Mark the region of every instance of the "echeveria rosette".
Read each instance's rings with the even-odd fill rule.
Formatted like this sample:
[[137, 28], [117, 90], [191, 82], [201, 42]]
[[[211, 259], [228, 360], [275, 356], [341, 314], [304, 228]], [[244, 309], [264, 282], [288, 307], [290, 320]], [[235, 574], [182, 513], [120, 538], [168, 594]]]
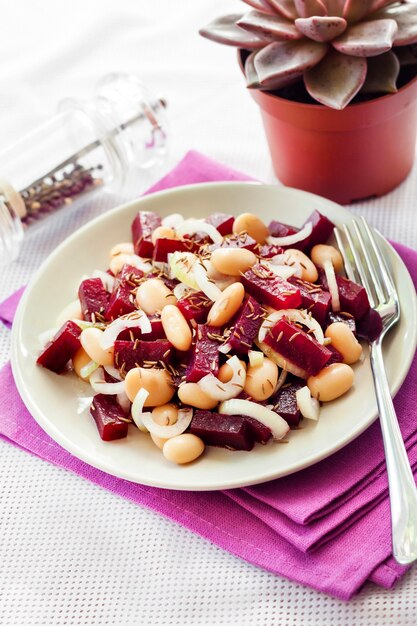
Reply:
[[413, 44], [417, 44], [417, 5], [406, 1], [402, 2], [390, 0], [242, 0], [252, 8], [243, 15], [229, 15], [215, 20], [206, 27], [200, 30], [200, 34], [215, 41], [251, 51], [245, 62], [245, 71], [248, 87], [263, 90], [274, 90], [303, 79], [306, 89], [312, 98], [323, 105], [336, 109], [344, 109], [359, 91], [378, 94], [396, 92], [396, 83], [402, 64], [417, 63], [417, 57]]

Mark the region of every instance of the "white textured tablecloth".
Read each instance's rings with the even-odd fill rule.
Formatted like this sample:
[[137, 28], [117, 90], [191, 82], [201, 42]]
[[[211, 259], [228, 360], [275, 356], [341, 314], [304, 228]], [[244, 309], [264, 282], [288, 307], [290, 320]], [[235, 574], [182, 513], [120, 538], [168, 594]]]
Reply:
[[[222, 624], [259, 625], [409, 626], [417, 622], [417, 568], [408, 573], [394, 591], [385, 591], [369, 583], [354, 601], [344, 603], [251, 566], [154, 513], [141, 508], [1, 441], [0, 446], [0, 624], [8, 625], [218, 625]], [[198, 28], [217, 15], [244, 7], [233, 0], [127, 0], [117, 2], [106, 0], [16, 0], [2, 5], [0, 51], [0, 150], [54, 113], [57, 101], [66, 95], [87, 96], [96, 79], [109, 71], [128, 71], [138, 74], [146, 84], [169, 101], [171, 154], [161, 171], [145, 174], [127, 189], [124, 198], [134, 198], [192, 147], [266, 182], [275, 182], [258, 111], [244, 87], [233, 49], [215, 45], [197, 36]], [[99, 195], [92, 204], [56, 214], [28, 233], [22, 254], [14, 264], [1, 272], [0, 300], [27, 281], [44, 258], [74, 229], [113, 205], [110, 197]], [[417, 248], [417, 164], [407, 181], [389, 196], [353, 207], [389, 237]], [[10, 332], [0, 328], [0, 363], [6, 362], [9, 352]]]

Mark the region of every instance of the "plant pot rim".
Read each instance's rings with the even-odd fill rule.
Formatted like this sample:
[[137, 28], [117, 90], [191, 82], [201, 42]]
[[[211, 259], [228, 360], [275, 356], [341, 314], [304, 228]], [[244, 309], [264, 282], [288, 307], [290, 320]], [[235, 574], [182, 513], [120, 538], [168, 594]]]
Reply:
[[[282, 107], [289, 107], [297, 109], [301, 112], [313, 112], [325, 111], [329, 114], [339, 115], [348, 110], [358, 110], [362, 108], [367, 108], [380, 102], [382, 106], [391, 100], [406, 92], [417, 84], [417, 73], [416, 76], [409, 81], [395, 93], [390, 93], [379, 96], [363, 102], [348, 104], [344, 109], [335, 109], [319, 103], [304, 103], [279, 96], [267, 90], [252, 89], [248, 89], [254, 97], [258, 95], [264, 98], [280, 102]], [[242, 48], [238, 48], [238, 62], [244, 76], [244, 65], [242, 61], [242, 53], [248, 51]]]

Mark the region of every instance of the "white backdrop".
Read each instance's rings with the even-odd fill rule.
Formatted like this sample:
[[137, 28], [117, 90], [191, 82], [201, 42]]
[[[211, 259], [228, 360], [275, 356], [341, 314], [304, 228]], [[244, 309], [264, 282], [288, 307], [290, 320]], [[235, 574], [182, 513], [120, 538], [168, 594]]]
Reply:
[[[321, 625], [331, 621], [334, 625], [411, 626], [417, 613], [417, 569], [408, 574], [394, 591], [384, 591], [370, 584], [348, 605], [253, 567], [150, 511], [142, 509], [10, 445], [0, 441], [0, 625], [149, 625], [240, 624]], [[0, 150], [54, 113], [57, 101], [64, 96], [88, 96], [95, 80], [108, 71], [128, 71], [138, 74], [147, 85], [168, 100], [171, 126], [170, 155], [161, 171], [140, 176], [125, 191], [124, 198], [134, 198], [192, 147], [266, 182], [275, 182], [258, 111], [245, 89], [233, 49], [212, 44], [198, 36], [197, 29], [215, 16], [245, 6], [235, 0], [112, 0], [12, 0], [0, 0], [2, 29], [0, 41]], [[18, 260], [1, 274], [0, 299], [27, 281], [44, 257], [73, 229], [111, 205], [111, 199], [103, 195], [86, 209], [57, 214], [33, 229]], [[417, 166], [405, 184], [382, 199], [354, 206], [391, 238], [417, 248], [417, 222], [415, 218], [417, 190]], [[8, 359], [9, 332], [0, 328], [0, 363]]]

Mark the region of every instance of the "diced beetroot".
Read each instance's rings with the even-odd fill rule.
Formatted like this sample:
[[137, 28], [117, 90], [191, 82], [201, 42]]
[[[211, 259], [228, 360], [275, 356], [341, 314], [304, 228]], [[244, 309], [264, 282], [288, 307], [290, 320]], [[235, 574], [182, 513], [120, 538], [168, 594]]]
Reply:
[[256, 241], [246, 233], [243, 233], [239, 235], [231, 235], [224, 237], [224, 238], [221, 244], [212, 244], [209, 248], [210, 252], [219, 247], [226, 248], [245, 248], [256, 252], [258, 248], [258, 245]]
[[46, 346], [37, 359], [38, 364], [56, 373], [62, 373], [65, 369], [67, 364], [72, 358], [81, 346], [80, 339], [81, 329], [77, 324], [70, 320], [62, 326], [50, 342]]
[[319, 285], [307, 282], [295, 277], [292, 277], [287, 281], [299, 288], [301, 295], [301, 306], [311, 312], [312, 316], [318, 321], [321, 326], [325, 326], [328, 314], [331, 307], [331, 296], [329, 292], [322, 289], [323, 288]]
[[301, 413], [298, 408], [296, 398], [296, 391], [305, 386], [305, 381], [298, 379], [294, 379], [294, 381], [286, 384], [273, 396], [268, 400], [268, 404], [273, 405], [271, 409], [276, 412], [287, 422], [290, 427], [297, 427], [301, 419]]
[[153, 251], [154, 247], [151, 240], [152, 233], [157, 227], [161, 226], [162, 221], [160, 216], [154, 212], [146, 211], [139, 211], [132, 224], [131, 231], [132, 229], [132, 237], [135, 253], [141, 257], [152, 258]]
[[259, 303], [253, 298], [249, 296], [240, 309], [230, 329], [230, 335], [226, 342], [231, 345], [231, 352], [241, 355], [247, 354], [252, 347], [254, 341], [258, 334], [259, 329], [262, 323], [264, 311]]
[[168, 340], [142, 341], [138, 339], [134, 341], [124, 341], [116, 340], [114, 347], [115, 361], [115, 366], [127, 372], [135, 367], [140, 367], [152, 363], [156, 366], [160, 367], [160, 361], [167, 364], [172, 362], [174, 355], [173, 347]]
[[244, 419], [248, 426], [256, 442], [261, 443], [259, 444], [265, 445], [269, 441], [272, 436], [271, 430], [266, 426], [257, 420], [251, 417], [245, 416], [244, 415]]
[[307, 253], [311, 251], [312, 247], [318, 244], [325, 244], [333, 233], [334, 225], [328, 218], [316, 210], [309, 216], [304, 225], [311, 222], [313, 226], [312, 232], [307, 239], [292, 246], [300, 249]]
[[122, 409], [117, 402], [115, 396], [101, 394], [97, 394], [93, 399], [90, 409], [90, 413], [94, 419], [99, 433], [102, 440], [107, 441], [115, 440], [125, 438], [128, 432], [128, 422], [126, 422], [126, 416]]
[[282, 278], [276, 275], [260, 263], [247, 270], [242, 277], [242, 282], [247, 292], [257, 300], [263, 304], [269, 305], [277, 310], [291, 308], [296, 308], [301, 305], [301, 295], [299, 289]]
[[332, 353], [324, 346], [320, 344], [309, 334], [294, 324], [283, 317], [275, 325], [266, 335], [264, 342], [288, 361], [295, 365], [309, 375], [316, 375], [326, 364], [330, 360]]
[[331, 344], [330, 344], [326, 346], [328, 350], [332, 353], [331, 359], [327, 362], [326, 366], [328, 366], [334, 363], [339, 363], [343, 362], [344, 359], [341, 353]]
[[182, 240], [162, 238], [156, 240], [153, 252], [153, 260], [157, 262], [167, 262], [168, 254], [178, 251], [183, 252], [198, 252], [200, 245], [191, 240]]
[[223, 236], [233, 233], [233, 226], [235, 218], [231, 215], [222, 213], [214, 213], [207, 217], [205, 221], [210, 224], [214, 226], [222, 236]]
[[203, 292], [198, 292], [182, 298], [177, 301], [177, 306], [188, 321], [195, 320], [197, 323], [202, 324], [206, 322], [208, 313], [213, 303], [207, 298]]
[[270, 235], [274, 237], [282, 237], [292, 235], [299, 231], [299, 228], [283, 223], [278, 221], [272, 220], [268, 227]]
[[212, 373], [217, 376], [219, 368], [219, 353], [218, 349], [220, 345], [219, 341], [210, 337], [210, 335], [219, 335], [219, 329], [206, 325], [198, 325], [196, 333], [196, 343], [194, 344], [191, 359], [186, 371], [186, 378], [187, 382], [197, 382], [205, 375]]
[[127, 264], [123, 266], [117, 278], [116, 286], [111, 296], [105, 312], [105, 320], [113, 320], [120, 316], [128, 314], [136, 309], [134, 296], [131, 292], [139, 285], [145, 273], [135, 267]]
[[136, 267], [129, 264], [124, 264], [121, 270], [117, 276], [117, 284], [124, 284], [131, 287], [132, 289], [140, 284], [142, 279], [144, 276], [144, 272]]
[[[341, 309], [341, 311], [352, 314], [356, 321], [365, 315], [369, 311], [370, 307], [369, 300], [365, 288], [358, 284], [342, 276], [336, 275], [336, 280], [338, 287]], [[326, 276], [324, 272], [320, 270], [320, 281], [325, 289], [328, 288]]]
[[103, 318], [111, 295], [106, 291], [100, 278], [91, 278], [82, 281], [79, 287], [78, 294], [81, 306], [81, 310], [83, 315], [84, 320], [91, 321], [95, 318], [97, 319]]
[[105, 320], [113, 320], [120, 316], [125, 315], [134, 311], [136, 307], [134, 297], [131, 293], [132, 288], [125, 285], [119, 285], [111, 295], [108, 306], [105, 312]]
[[350, 313], [342, 312], [336, 312], [330, 311], [328, 316], [328, 320], [327, 325], [334, 323], [341, 322], [347, 324], [354, 334], [356, 334], [356, 324], [355, 319]]
[[208, 445], [216, 446], [236, 450], [243, 450], [250, 451], [254, 445], [254, 435], [245, 418], [241, 416], [224, 415], [208, 411], [196, 410], [188, 431], [198, 436]]
[[357, 284], [342, 276], [337, 276], [336, 278], [338, 286], [341, 310], [352, 314], [357, 321], [361, 318], [369, 311], [370, 307], [369, 300], [365, 288]]
[[362, 338], [370, 342], [373, 341], [379, 337], [382, 331], [382, 321], [381, 317], [378, 312], [373, 309], [369, 309], [369, 310], [357, 323], [357, 335]]
[[260, 247], [258, 255], [263, 259], [269, 259], [284, 252], [284, 248], [281, 247], [274, 244], [265, 244], [261, 246]]

